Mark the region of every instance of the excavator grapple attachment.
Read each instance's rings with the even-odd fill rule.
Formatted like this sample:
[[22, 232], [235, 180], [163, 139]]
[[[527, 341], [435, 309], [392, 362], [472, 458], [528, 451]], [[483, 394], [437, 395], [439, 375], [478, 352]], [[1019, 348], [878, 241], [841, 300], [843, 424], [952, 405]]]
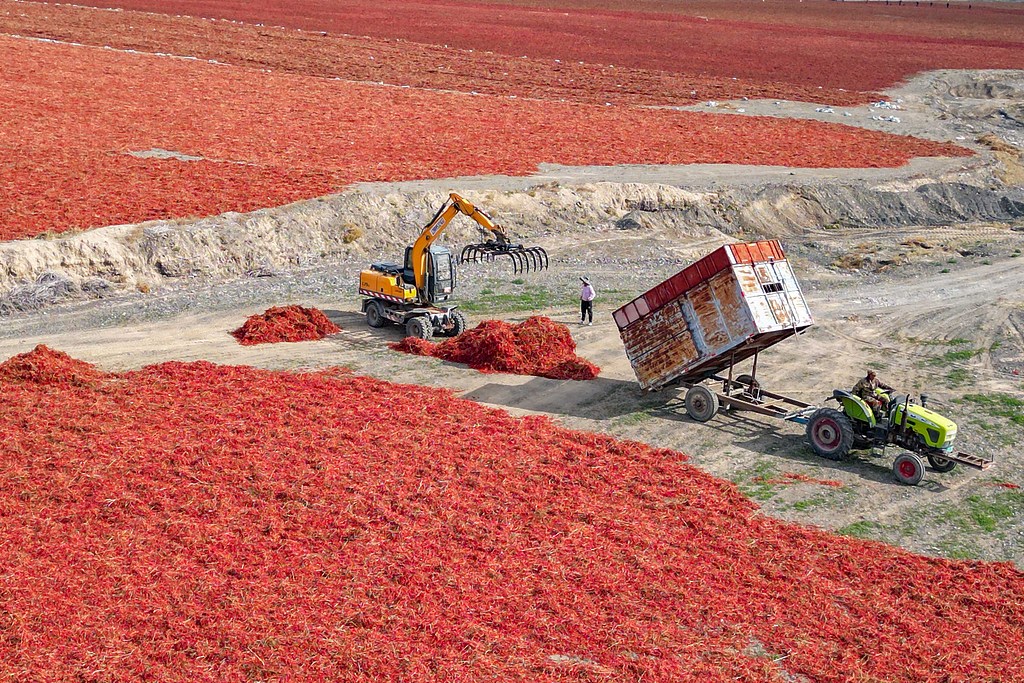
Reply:
[[515, 274], [544, 270], [548, 267], [548, 255], [544, 249], [536, 246], [528, 247], [521, 245], [493, 242], [486, 242], [466, 245], [461, 254], [460, 263], [473, 262], [493, 262], [499, 257], [507, 257], [511, 259]]

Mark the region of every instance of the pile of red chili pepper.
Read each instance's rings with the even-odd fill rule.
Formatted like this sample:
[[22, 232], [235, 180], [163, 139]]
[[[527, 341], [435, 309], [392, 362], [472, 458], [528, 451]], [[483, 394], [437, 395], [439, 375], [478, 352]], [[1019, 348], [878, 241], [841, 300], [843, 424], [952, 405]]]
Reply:
[[[733, 486], [692, 467], [676, 452], [564, 428], [543, 417], [515, 418], [440, 390], [330, 373], [292, 373], [176, 361], [100, 378], [88, 385], [68, 380], [65, 357], [41, 349], [0, 366], [0, 679], [123, 681], [268, 680], [311, 681], [561, 680], [907, 682], [1024, 680], [1024, 660], [1015, 656], [1024, 640], [1024, 575], [1010, 564], [937, 559], [767, 518]], [[11, 380], [29, 363], [38, 381]]]
[[555, 379], [588, 380], [598, 377], [601, 368], [576, 355], [576, 345], [567, 327], [543, 316], [534, 316], [516, 325], [497, 320], [488, 320], [456, 337], [437, 343], [414, 338], [407, 338], [401, 342], [390, 345], [392, 349], [418, 355], [426, 355], [457, 363], [461, 363], [483, 372], [498, 372], [545, 377]]
[[26, 382], [42, 384], [59, 383], [74, 385], [90, 385], [105, 375], [93, 365], [73, 358], [64, 352], [51, 349], [45, 345], [39, 344], [32, 351], [12, 356], [0, 366], [0, 382]]
[[339, 332], [341, 328], [329, 320], [320, 309], [303, 307], [298, 305], [292, 305], [281, 307], [272, 307], [263, 313], [249, 317], [242, 326], [231, 333], [241, 345], [252, 345], [266, 343], [311, 341], [321, 339], [329, 335]]

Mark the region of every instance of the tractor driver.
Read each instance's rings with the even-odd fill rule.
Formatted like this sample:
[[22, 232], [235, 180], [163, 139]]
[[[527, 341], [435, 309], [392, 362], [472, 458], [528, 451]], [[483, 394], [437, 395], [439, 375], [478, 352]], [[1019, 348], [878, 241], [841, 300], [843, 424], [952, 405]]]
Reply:
[[876, 417], [882, 417], [888, 404], [888, 398], [884, 396], [880, 396], [876, 394], [876, 390], [880, 389], [884, 392], [894, 392], [894, 388], [880, 381], [877, 377], [875, 371], [869, 369], [865, 377], [859, 380], [853, 389], [852, 393], [865, 401], [872, 409]]

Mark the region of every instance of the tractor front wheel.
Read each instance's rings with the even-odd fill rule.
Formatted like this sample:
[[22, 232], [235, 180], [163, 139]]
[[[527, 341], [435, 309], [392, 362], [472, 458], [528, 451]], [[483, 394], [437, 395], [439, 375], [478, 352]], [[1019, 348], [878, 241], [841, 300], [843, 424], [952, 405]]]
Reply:
[[853, 425], [848, 417], [840, 411], [829, 408], [820, 408], [811, 415], [807, 425], [806, 433], [813, 451], [818, 455], [827, 459], [838, 461], [845, 459], [848, 455], [853, 445], [854, 435]]
[[928, 455], [927, 458], [929, 463], [934, 470], [941, 473], [945, 473], [954, 469], [957, 463], [955, 461], [933, 455]]
[[707, 388], [703, 386], [692, 386], [687, 392], [684, 401], [686, 410], [688, 415], [695, 420], [701, 422], [706, 422], [712, 418], [717, 412], [719, 408], [719, 403], [718, 396]]
[[911, 486], [917, 485], [923, 478], [925, 470], [924, 460], [918, 455], [913, 453], [905, 452], [897, 456], [893, 464], [893, 471], [895, 476], [900, 483]]

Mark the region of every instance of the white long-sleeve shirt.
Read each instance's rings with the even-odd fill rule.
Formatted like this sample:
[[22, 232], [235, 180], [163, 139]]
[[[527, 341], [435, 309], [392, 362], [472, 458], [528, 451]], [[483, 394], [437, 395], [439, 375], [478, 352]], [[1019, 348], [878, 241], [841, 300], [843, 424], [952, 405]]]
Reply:
[[591, 284], [584, 284], [581, 291], [580, 297], [582, 301], [593, 301], [596, 296], [596, 292], [594, 288]]

